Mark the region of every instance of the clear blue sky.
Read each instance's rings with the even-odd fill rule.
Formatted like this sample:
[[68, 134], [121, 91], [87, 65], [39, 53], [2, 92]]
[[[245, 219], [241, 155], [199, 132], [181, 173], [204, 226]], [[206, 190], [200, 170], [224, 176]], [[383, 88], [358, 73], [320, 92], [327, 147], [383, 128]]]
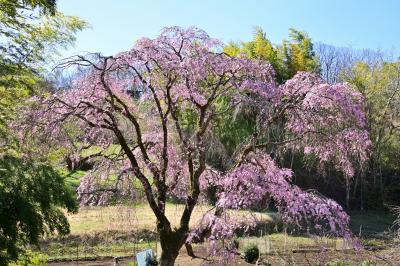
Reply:
[[364, 48], [379, 49], [394, 53], [396, 57], [400, 55], [400, 0], [263, 0], [219, 0], [155, 0], [151, 1], [141, 0], [59, 0], [58, 7], [60, 11], [69, 15], [76, 15], [88, 21], [92, 28], [84, 31], [78, 35], [76, 46], [64, 53], [65, 56], [83, 51], [98, 52], [108, 55], [121, 51], [129, 49], [137, 39], [143, 36], [155, 37], [164, 26], [196, 26], [205, 30], [213, 37], [217, 37], [225, 42], [251, 39], [254, 26], [260, 26], [266, 31], [268, 36], [275, 44], [287, 37], [289, 27], [307, 31], [315, 42], [322, 42], [339, 46], [351, 46], [355, 48]]

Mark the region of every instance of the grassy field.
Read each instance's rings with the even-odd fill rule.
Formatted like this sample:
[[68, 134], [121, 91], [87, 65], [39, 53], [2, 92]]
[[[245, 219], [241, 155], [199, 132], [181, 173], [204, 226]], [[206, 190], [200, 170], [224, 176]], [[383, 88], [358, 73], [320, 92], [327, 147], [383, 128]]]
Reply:
[[[67, 216], [71, 226], [71, 235], [78, 235], [102, 232], [115, 231], [128, 232], [155, 231], [155, 217], [148, 205], [138, 205], [131, 207], [121, 205], [119, 206], [101, 207], [101, 206], [81, 208], [77, 214], [71, 214]], [[177, 226], [185, 205], [168, 203], [166, 206], [166, 215], [173, 226]], [[212, 207], [205, 205], [199, 205], [194, 208], [190, 225], [192, 227], [202, 218], [205, 213], [211, 210], [212, 212]], [[274, 219], [272, 215], [257, 213], [251, 213], [258, 221], [268, 222], [272, 222]], [[249, 215], [250, 213], [245, 211], [237, 211], [232, 214], [239, 218], [244, 215]]]
[[[138, 251], [149, 248], [156, 250], [157, 236], [155, 229], [155, 219], [149, 207], [143, 204], [134, 206], [86, 207], [80, 209], [78, 213], [67, 216], [71, 226], [71, 234], [63, 238], [52, 236], [43, 240], [41, 252], [46, 255], [50, 261], [59, 260], [79, 260], [91, 258], [98, 258], [108, 256], [125, 256], [134, 254]], [[342, 239], [312, 238], [301, 236], [292, 236], [279, 232], [268, 233], [257, 237], [246, 237], [238, 238], [241, 249], [253, 243], [257, 243], [262, 253], [277, 253], [301, 249], [325, 246], [334, 251], [343, 245]], [[387, 242], [384, 235], [391, 225], [392, 219], [390, 215], [382, 213], [368, 213], [354, 212], [352, 216], [352, 228], [357, 235], [361, 229], [361, 238], [364, 244], [377, 247], [383, 245]], [[184, 206], [179, 204], [168, 203], [166, 207], [166, 214], [173, 225], [177, 225]], [[211, 207], [207, 205], [200, 205], [195, 208], [190, 226], [194, 226]], [[275, 214], [255, 213], [256, 219], [265, 224], [274, 225], [277, 219]], [[245, 211], [237, 211], [230, 214], [238, 220], [250, 213]]]
[[371, 236], [375, 237], [386, 232], [391, 230], [394, 222], [395, 217], [391, 212], [387, 211], [350, 211], [351, 221], [351, 228], [354, 233], [361, 236], [366, 237]]
[[[155, 218], [150, 208], [146, 205], [126, 206], [125, 205], [104, 207], [98, 206], [81, 208], [78, 213], [67, 215], [71, 228], [71, 233], [66, 237], [62, 238], [55, 236], [50, 236], [42, 241], [42, 252], [47, 255], [50, 260], [85, 258], [100, 256], [120, 256], [132, 254], [136, 251], [148, 247], [155, 248], [157, 239], [155, 224]], [[174, 204], [168, 203], [166, 206], [166, 214], [173, 226], [177, 226], [184, 206], [179, 204]], [[202, 218], [204, 214], [212, 209], [209, 205], [198, 205], [194, 210], [190, 226], [192, 227]], [[257, 220], [266, 224], [274, 222], [274, 215], [258, 213], [251, 213]], [[250, 213], [245, 211], [239, 211], [230, 213], [238, 220], [245, 216], [250, 215]]]

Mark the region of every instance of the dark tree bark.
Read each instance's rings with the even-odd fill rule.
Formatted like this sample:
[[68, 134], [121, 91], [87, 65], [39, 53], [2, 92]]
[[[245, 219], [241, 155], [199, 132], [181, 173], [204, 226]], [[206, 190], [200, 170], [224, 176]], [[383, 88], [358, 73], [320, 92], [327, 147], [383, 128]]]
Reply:
[[184, 229], [181, 228], [173, 231], [169, 228], [159, 228], [160, 241], [162, 250], [161, 254], [160, 263], [161, 266], [169, 266], [174, 265], [175, 261], [179, 254], [179, 250], [181, 249], [185, 242], [187, 237], [188, 229], [184, 228]]

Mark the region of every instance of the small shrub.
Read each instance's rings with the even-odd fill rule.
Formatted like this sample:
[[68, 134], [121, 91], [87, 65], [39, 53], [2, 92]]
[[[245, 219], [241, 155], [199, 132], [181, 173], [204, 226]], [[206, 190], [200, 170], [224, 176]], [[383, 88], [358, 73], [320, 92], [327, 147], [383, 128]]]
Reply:
[[243, 254], [244, 260], [249, 263], [252, 263], [256, 261], [259, 257], [259, 253], [260, 253], [258, 248], [257, 245], [253, 244], [247, 246], [244, 251]]
[[14, 262], [9, 264], [11, 266], [43, 266], [47, 265], [47, 257], [44, 255], [37, 252], [33, 252], [28, 250], [25, 254], [21, 255], [18, 260]]
[[332, 261], [327, 263], [326, 266], [354, 266], [351, 263], [343, 261], [344, 260], [335, 260], [337, 261]]
[[363, 247], [364, 246], [371, 247], [381, 247], [384, 243], [383, 241], [376, 239], [366, 239], [362, 240], [362, 242]]
[[369, 261], [364, 261], [359, 265], [362, 266], [375, 266], [375, 264], [373, 262]]

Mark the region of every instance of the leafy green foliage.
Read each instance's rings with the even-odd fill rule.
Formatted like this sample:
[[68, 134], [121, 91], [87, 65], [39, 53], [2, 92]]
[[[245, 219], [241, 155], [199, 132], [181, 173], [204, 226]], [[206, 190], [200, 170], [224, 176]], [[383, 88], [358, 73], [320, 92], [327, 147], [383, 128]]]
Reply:
[[[18, 118], [18, 109], [25, 104], [28, 98], [40, 92], [46, 91], [50, 84], [44, 79], [45, 67], [58, 55], [58, 51], [72, 45], [75, 40], [75, 34], [87, 26], [86, 22], [76, 17], [66, 16], [56, 11], [56, 0], [0, 0], [0, 33], [2, 37], [0, 41], [0, 209], [0, 265], [4, 264], [10, 260], [15, 260], [26, 244], [38, 244], [39, 237], [46, 233], [57, 232], [62, 235], [69, 233], [69, 226], [66, 217], [60, 207], [65, 208], [69, 211], [76, 211], [76, 204], [72, 192], [65, 184], [64, 179], [45, 161], [47, 154], [42, 154], [34, 160], [29, 158], [30, 151], [35, 150], [34, 146], [22, 147], [13, 136], [14, 134], [9, 126]], [[41, 265], [40, 259], [32, 261], [28, 255], [21, 265]]]
[[341, 260], [337, 260], [335, 261], [329, 262], [325, 265], [328, 266], [352, 266], [352, 264]]
[[255, 262], [259, 257], [260, 252], [257, 246], [258, 245], [252, 244], [248, 246], [244, 249], [243, 255], [246, 262], [251, 263]]
[[282, 51], [286, 65], [287, 71], [287, 75], [290, 77], [294, 75], [299, 71], [319, 72], [319, 63], [314, 51], [313, 46], [311, 39], [306, 32], [299, 31], [293, 28], [289, 30], [290, 41], [284, 40], [282, 44]]
[[[10, 21], [6, 14], [0, 13], [0, 31], [2, 35], [0, 42], [0, 136], [3, 138], [8, 138], [7, 125], [15, 116], [15, 112], [24, 102], [28, 97], [33, 95], [40, 91], [47, 89], [49, 85], [43, 77], [44, 66], [50, 63], [53, 57], [57, 55], [59, 50], [66, 48], [74, 42], [76, 32], [81, 30], [86, 26], [86, 22], [76, 17], [66, 16], [58, 12], [53, 16], [37, 17], [31, 18], [26, 15], [19, 15], [15, 21]], [[4, 150], [4, 143], [0, 142], [0, 153], [2, 147]], [[0, 5], [10, 1], [2, 1]], [[41, 1], [26, 1], [34, 3]]]
[[313, 48], [313, 44], [310, 37], [304, 32], [293, 29], [294, 28], [289, 29], [290, 40], [283, 40], [281, 45], [275, 45], [267, 38], [266, 34], [262, 29], [257, 27], [255, 30], [252, 41], [248, 42], [243, 42], [240, 44], [230, 43], [225, 47], [224, 52], [232, 56], [237, 56], [244, 53], [248, 58], [268, 61], [275, 68], [277, 80], [280, 84], [291, 78], [299, 71], [319, 72], [319, 64]]
[[[12, 64], [12, 67], [17, 67], [18, 72], [23, 68], [33, 70], [37, 73], [37, 67], [42, 63], [48, 62], [51, 57], [57, 54], [57, 49], [67, 47], [75, 41], [75, 33], [81, 30], [87, 26], [86, 22], [76, 17], [63, 15], [55, 10], [55, 0], [26, 0], [20, 1], [0, 0], [0, 32], [2, 36], [0, 43], [0, 65], [6, 65]], [[38, 7], [40, 11], [39, 14], [35, 8]]]
[[[313, 45], [310, 37], [304, 32], [298, 31], [292, 28], [289, 30], [290, 40], [284, 40], [281, 45], [275, 45], [267, 38], [266, 34], [262, 29], [257, 27], [255, 30], [252, 41], [246, 42], [240, 44], [230, 43], [224, 47], [224, 52], [231, 56], [239, 56], [243, 54], [248, 58], [257, 60], [268, 61], [273, 67], [276, 73], [278, 83], [283, 83], [292, 77], [299, 71], [319, 72], [319, 66], [318, 59], [313, 49]], [[224, 148], [220, 153], [228, 154], [228, 157], [232, 156], [240, 145], [246, 142], [254, 131], [256, 119], [255, 112], [245, 105], [238, 105], [234, 113], [227, 113], [222, 116], [215, 127], [215, 133]], [[272, 128], [265, 137], [280, 140], [284, 133], [280, 128]], [[228, 103], [230, 99], [218, 98], [219, 113], [223, 111]], [[211, 158], [210, 162], [213, 162], [215, 167], [222, 168], [220, 160], [226, 162], [226, 158]]]
[[46, 266], [47, 264], [47, 256], [43, 254], [35, 252], [29, 251], [29, 250], [19, 258], [18, 261], [10, 263], [9, 265], [12, 266], [28, 266], [26, 265], [33, 266]]
[[15, 18], [19, 16], [20, 16], [20, 11], [23, 10], [29, 10], [33, 9], [38, 8], [41, 13], [48, 14], [54, 14], [56, 11], [56, 0], [4, 0], [0, 0], [0, 9], [2, 12], [3, 16], [6, 16], [10, 18]]
[[39, 237], [46, 233], [58, 232], [59, 234], [64, 235], [69, 233], [69, 224], [60, 207], [66, 208], [69, 212], [77, 211], [77, 205], [72, 191], [64, 184], [64, 180], [53, 168], [46, 164], [36, 163], [31, 160], [10, 155], [3, 155], [0, 159], [0, 171], [1, 175], [0, 184], [0, 228], [2, 233], [0, 236], [0, 264], [10, 259], [16, 259], [18, 255], [18, 251], [26, 244], [38, 244]]
[[[318, 58], [315, 54], [311, 39], [306, 33], [291, 28], [289, 31], [290, 40], [283, 40], [282, 45], [275, 45], [268, 39], [266, 34], [262, 29], [257, 27], [251, 41], [238, 44], [234, 43], [230, 43], [224, 47], [224, 52], [231, 56], [239, 56], [244, 54], [248, 58], [258, 60], [267, 61], [272, 65], [276, 73], [276, 79], [278, 83], [283, 83], [295, 75], [298, 71], [319, 72], [319, 65]], [[252, 132], [255, 132], [256, 116], [254, 110], [245, 105], [238, 105], [234, 113], [228, 113], [221, 116], [214, 130], [218, 140], [222, 143], [224, 150], [220, 152], [226, 154], [231, 157], [241, 144], [245, 143], [251, 136]], [[275, 127], [266, 132], [264, 137], [278, 141], [282, 138], [284, 133], [280, 127]], [[211, 160], [217, 168], [223, 168], [221, 161], [226, 163], [227, 159], [220, 156], [217, 158], [211, 158]], [[220, 99], [218, 101], [220, 112], [226, 109], [227, 99]]]
[[373, 266], [377, 264], [373, 263], [371, 263], [373, 262], [366, 260], [368, 261], [363, 261], [360, 266]]
[[[226, 98], [221, 97], [217, 99], [217, 112], [222, 113], [214, 127], [214, 132], [219, 141], [221, 142], [224, 147], [223, 153], [229, 157], [233, 155], [239, 145], [247, 140], [251, 135], [254, 131], [256, 122], [255, 120], [256, 118], [255, 114], [252, 109], [244, 104], [239, 105], [235, 108], [234, 112], [223, 112], [229, 107], [230, 100]], [[219, 162], [214, 160], [214, 163]], [[224, 159], [222, 156], [220, 159]], [[222, 162], [218, 163], [221, 164]]]
[[365, 187], [365, 206], [372, 207], [380, 206], [384, 203], [391, 204], [399, 204], [400, 200], [398, 196], [400, 189], [398, 184], [400, 167], [400, 80], [400, 62], [380, 62], [372, 64], [360, 62], [355, 64], [349, 73], [343, 73], [343, 78], [354, 86], [357, 90], [361, 92], [365, 100], [365, 110], [370, 137], [373, 143], [373, 150], [367, 176]]
[[354, 66], [351, 74], [346, 79], [362, 93], [365, 98], [367, 120], [369, 125], [371, 137], [375, 145], [375, 159], [387, 167], [400, 169], [399, 153], [400, 149], [400, 126], [399, 122], [400, 116], [400, 85], [399, 81], [400, 67], [400, 62], [390, 63], [385, 63], [373, 66], [360, 62]]

